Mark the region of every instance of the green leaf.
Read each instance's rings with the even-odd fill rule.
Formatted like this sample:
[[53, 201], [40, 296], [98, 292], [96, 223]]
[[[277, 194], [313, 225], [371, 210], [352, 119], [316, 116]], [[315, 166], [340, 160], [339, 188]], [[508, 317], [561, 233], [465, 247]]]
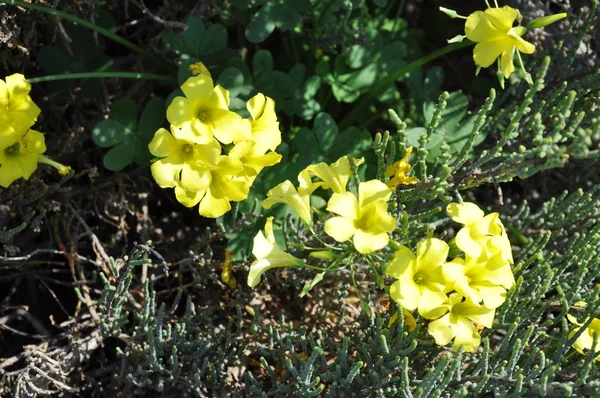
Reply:
[[124, 141], [110, 150], [104, 157], [104, 161], [103, 162], [106, 169], [113, 171], [117, 171], [121, 170], [131, 163], [134, 157], [135, 149], [135, 143], [133, 139], [129, 139]]
[[155, 133], [165, 122], [166, 116], [165, 100], [160, 97], [153, 97], [146, 105], [141, 115], [138, 127], [139, 134], [138, 135], [142, 141], [146, 141], [146, 146], [151, 140]]
[[337, 137], [338, 133], [338, 128], [336, 123], [334, 119], [327, 113], [320, 113], [315, 117], [314, 128], [315, 134], [319, 144], [319, 148], [325, 153], [328, 153], [331, 149]]
[[270, 19], [274, 22], [276, 27], [286, 30], [292, 29], [301, 23], [301, 15], [297, 12], [295, 8], [285, 3], [273, 3], [272, 7], [270, 7]]
[[373, 0], [373, 3], [378, 7], [383, 8], [387, 7], [388, 3], [388, 0]]
[[121, 142], [133, 133], [130, 131], [117, 121], [110, 119], [102, 121], [95, 126], [92, 131], [92, 138], [95, 144], [104, 148], [113, 146]]
[[123, 100], [118, 100], [113, 103], [110, 110], [110, 118], [114, 120], [122, 125], [131, 132], [135, 132], [136, 128], [137, 116], [137, 107], [135, 103], [131, 100], [125, 99], [121, 99]]
[[267, 3], [253, 16], [245, 30], [245, 35], [248, 40], [253, 43], [259, 43], [265, 40], [274, 30], [276, 26], [274, 21], [271, 19], [269, 3]]
[[92, 132], [92, 138], [99, 147], [106, 147], [115, 146], [104, 156], [104, 164], [107, 169], [114, 171], [121, 170], [129, 164], [133, 162], [141, 166], [147, 166], [153, 157], [149, 152], [148, 145], [157, 130], [165, 123], [165, 100], [156, 96], [147, 103], [141, 115], [139, 123], [137, 123], [137, 110], [135, 104], [129, 100], [119, 100], [114, 102], [111, 107], [109, 119], [102, 121], [95, 126]]
[[259, 80], [269, 74], [273, 71], [273, 58], [271, 54], [268, 50], [259, 50], [254, 56], [252, 61], [253, 71], [253, 76], [255, 80]]
[[183, 32], [182, 37], [186, 47], [179, 50], [183, 53], [185, 53], [198, 56], [200, 51], [200, 46], [202, 37], [206, 29], [204, 24], [201, 20], [196, 17], [190, 17], [187, 22], [187, 29]]
[[350, 155], [356, 158], [362, 157], [370, 150], [372, 143], [372, 137], [369, 132], [355, 127], [352, 127], [347, 130], [337, 135], [337, 136], [328, 155], [328, 160], [332, 162], [345, 155]]
[[199, 55], [207, 54], [213, 52], [226, 48], [227, 36], [227, 31], [225, 27], [219, 24], [213, 24], [207, 28], [202, 37], [201, 42], [199, 48]]
[[325, 272], [320, 272], [322, 273], [317, 274], [310, 282], [306, 283], [301, 292], [299, 296], [302, 298], [303, 297], [311, 290], [321, 281], [322, 281], [325, 275]]

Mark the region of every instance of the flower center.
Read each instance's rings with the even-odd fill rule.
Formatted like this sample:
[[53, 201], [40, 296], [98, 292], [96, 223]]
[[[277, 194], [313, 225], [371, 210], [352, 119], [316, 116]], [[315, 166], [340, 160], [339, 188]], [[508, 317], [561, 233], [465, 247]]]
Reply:
[[420, 285], [421, 284], [424, 282], [424, 278], [421, 274], [417, 273], [416, 275], [415, 273], [414, 279], [413, 277], [415, 283]]
[[21, 147], [20, 143], [16, 143], [11, 146], [7, 147], [4, 151], [6, 155], [13, 156], [20, 154], [20, 147]]
[[187, 154], [188, 154], [192, 153], [193, 149], [192, 145], [188, 144], [185, 144], [183, 147], [183, 152]]
[[200, 111], [198, 114], [198, 119], [203, 122], [206, 122], [208, 118], [207, 112], [203, 111]]

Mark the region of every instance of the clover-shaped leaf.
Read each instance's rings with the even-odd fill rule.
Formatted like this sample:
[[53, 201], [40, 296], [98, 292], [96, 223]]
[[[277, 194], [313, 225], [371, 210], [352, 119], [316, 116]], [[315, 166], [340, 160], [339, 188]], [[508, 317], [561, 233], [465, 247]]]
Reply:
[[134, 161], [139, 166], [148, 166], [153, 156], [149, 153], [148, 145], [155, 133], [163, 124], [165, 120], [165, 100], [156, 96], [147, 103], [138, 122], [136, 103], [130, 100], [118, 100], [111, 105], [110, 118], [102, 121], [95, 126], [92, 132], [92, 138], [97, 145], [104, 148], [113, 147], [104, 157], [104, 166], [111, 171], [121, 170]]

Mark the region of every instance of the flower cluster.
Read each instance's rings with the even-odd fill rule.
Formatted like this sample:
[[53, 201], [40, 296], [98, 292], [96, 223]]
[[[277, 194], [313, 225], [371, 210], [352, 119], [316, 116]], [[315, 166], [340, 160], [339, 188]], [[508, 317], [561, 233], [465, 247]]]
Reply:
[[[352, 174], [352, 165], [348, 156], [343, 156], [332, 164], [321, 163], [309, 166], [298, 174], [298, 187], [288, 180], [271, 189], [262, 205], [267, 209], [278, 203], [283, 203], [292, 207], [307, 227], [312, 228], [313, 222], [313, 210], [310, 204], [310, 197], [317, 188], [333, 191], [326, 208], [332, 215], [324, 224], [324, 232], [336, 241], [342, 243], [352, 241], [352, 248], [362, 254], [372, 253], [385, 247], [389, 241], [389, 234], [396, 228], [396, 219], [388, 213], [388, 203], [393, 191], [384, 183], [378, 180], [359, 182], [356, 193], [348, 190], [347, 186]], [[304, 262], [288, 254], [283, 257], [281, 249], [273, 250], [274, 239], [263, 239], [262, 231], [255, 237], [253, 253], [257, 259], [251, 266], [248, 284], [254, 288], [261, 276], [266, 270], [276, 267], [286, 266], [295, 267]], [[328, 258], [329, 251], [314, 252], [316, 257]], [[267, 235], [272, 234], [272, 222], [270, 218], [265, 229]], [[353, 159], [355, 168], [363, 163], [364, 159]]]
[[[521, 26], [522, 16], [518, 9], [507, 6], [500, 8], [495, 1], [495, 7], [490, 7], [483, 11], [476, 11], [467, 17], [460, 16], [455, 11], [440, 7], [441, 11], [452, 17], [466, 19], [465, 28], [465, 35], [457, 36], [448, 42], [459, 42], [466, 38], [476, 43], [473, 54], [473, 59], [476, 65], [481, 68], [488, 68], [498, 59], [498, 66], [500, 85], [504, 85], [504, 78], [508, 78], [515, 71], [514, 62], [515, 55], [519, 61], [520, 67], [524, 68], [519, 53], [532, 54], [535, 50], [535, 46], [522, 38], [528, 29], [541, 28], [566, 17], [566, 13], [558, 14], [535, 19], [526, 26]], [[530, 80], [529, 74], [524, 75]], [[518, 25], [514, 26], [516, 21]]]
[[479, 330], [484, 327], [491, 328], [496, 309], [505, 301], [507, 290], [513, 286], [514, 278], [511, 267], [513, 262], [510, 242], [497, 213], [486, 214], [473, 203], [451, 203], [446, 210], [455, 222], [465, 225], [456, 235], [454, 243], [464, 256], [448, 261], [449, 247], [444, 241], [434, 238], [428, 238], [418, 242], [415, 255], [409, 248], [402, 246], [395, 252], [394, 259], [388, 264], [387, 275], [397, 279], [390, 288], [390, 296], [405, 309], [412, 311], [417, 310], [423, 318], [431, 320], [428, 330], [438, 345], [445, 345], [454, 339], [453, 347], [457, 348], [464, 344], [467, 351], [474, 351], [480, 344]]
[[[594, 318], [573, 343], [573, 347], [580, 353], [585, 355], [592, 351], [599, 354], [595, 359], [596, 361], [600, 361], [600, 318]], [[569, 338], [573, 338], [581, 329], [584, 324], [588, 322], [589, 318], [582, 322], [578, 322], [577, 318], [571, 314], [567, 314], [567, 319], [577, 327], [569, 333]], [[586, 302], [578, 302], [574, 304], [577, 307], [586, 307]]]
[[231, 209], [230, 201], [237, 202], [246, 199], [251, 185], [260, 171], [265, 167], [274, 165], [281, 160], [281, 155], [273, 152], [282, 141], [273, 100], [259, 93], [247, 102], [247, 109], [252, 119], [243, 119], [236, 113], [229, 110], [229, 92], [219, 85], [214, 86], [211, 76], [202, 64], [197, 64], [191, 69], [199, 75], [190, 77], [181, 87], [185, 97], [176, 97], [167, 109], [167, 118], [170, 124], [170, 131], [162, 128], [157, 131], [149, 145], [150, 152], [157, 158], [151, 166], [152, 175], [161, 188], [174, 188], [177, 200], [186, 207], [193, 207], [199, 204], [199, 215], [213, 218], [221, 216]]
[[54, 161], [43, 155], [46, 150], [44, 135], [38, 131], [31, 129], [40, 113], [40, 108], [34, 103], [29, 95], [31, 87], [22, 74], [14, 74], [0, 81], [0, 186], [7, 188], [16, 180], [20, 178], [28, 180], [37, 168], [38, 163], [44, 163], [54, 166], [62, 176], [68, 174], [70, 168]]

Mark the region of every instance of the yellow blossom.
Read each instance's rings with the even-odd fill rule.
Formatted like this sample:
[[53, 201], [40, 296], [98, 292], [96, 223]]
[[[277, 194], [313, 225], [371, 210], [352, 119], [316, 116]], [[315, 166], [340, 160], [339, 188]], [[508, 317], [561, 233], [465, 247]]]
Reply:
[[7, 76], [5, 80], [0, 80], [0, 125], [5, 125], [10, 124], [16, 132], [27, 131], [35, 122], [40, 113], [40, 109], [32, 100], [29, 95], [31, 87], [22, 74], [15, 74]]
[[458, 293], [452, 293], [449, 297], [447, 302], [440, 308], [444, 313], [447, 312], [444, 316], [429, 323], [428, 328], [428, 333], [434, 337], [436, 344], [441, 345], [446, 345], [454, 338], [453, 348], [457, 349], [463, 344], [467, 352], [475, 351], [480, 345], [481, 337], [475, 324], [490, 328], [492, 327], [495, 310], [476, 304], [469, 300], [464, 298]]
[[279, 124], [275, 110], [275, 103], [271, 98], [267, 97], [261, 93], [259, 93], [247, 101], [246, 107], [250, 114], [252, 119], [248, 121], [250, 125], [250, 129], [240, 129], [240, 131], [250, 131], [249, 137], [240, 136], [242, 140], [249, 139], [255, 142], [255, 153], [262, 155], [268, 151], [274, 151], [281, 143], [281, 132], [279, 129]]
[[277, 245], [273, 231], [273, 217], [269, 217], [265, 225], [264, 232], [261, 231], [255, 236], [253, 246], [252, 252], [256, 259], [252, 264], [248, 275], [247, 284], [253, 288], [259, 283], [263, 273], [270, 269], [278, 267], [301, 267], [305, 262], [285, 252]]
[[[413, 311], [418, 308], [420, 314], [429, 318], [436, 318], [444, 313], [435, 314], [434, 310], [440, 308], [447, 299], [446, 291], [451, 283], [445, 276], [442, 270], [448, 256], [449, 248], [447, 244], [441, 240], [434, 238], [422, 239], [417, 244], [417, 252], [416, 256], [408, 247], [402, 246], [395, 252], [394, 259], [388, 264], [387, 275], [397, 279], [390, 287], [390, 297], [408, 311]], [[453, 276], [452, 280], [457, 279], [461, 274]], [[460, 269], [454, 271], [463, 272]]]
[[505, 261], [500, 253], [482, 263], [466, 255], [466, 261], [462, 259], [456, 259], [444, 265], [443, 270], [444, 274], [447, 279], [454, 279], [454, 289], [462, 295], [477, 304], [483, 302], [486, 307], [491, 308], [497, 308], [502, 305], [506, 298], [507, 290], [511, 288], [515, 283], [513, 273], [510, 264]]
[[[0, 186], [7, 188], [16, 180], [20, 178], [28, 180], [33, 173], [37, 168], [41, 156], [46, 150], [45, 140], [43, 134], [37, 131], [29, 129], [24, 135], [15, 135], [14, 131], [0, 139]], [[5, 138], [10, 136], [12, 139]]]
[[454, 221], [465, 225], [456, 235], [456, 246], [471, 257], [481, 262], [499, 253], [506, 262], [513, 264], [512, 249], [504, 227], [499, 218], [499, 213], [491, 213], [486, 216], [482, 210], [475, 204], [467, 202], [461, 203], [452, 203], [447, 206], [447, 211]]
[[518, 10], [507, 6], [500, 8], [489, 8], [484, 11], [477, 11], [468, 16], [465, 26], [465, 33], [467, 38], [472, 41], [478, 43], [474, 49], [473, 59], [477, 65], [486, 68], [493, 64], [497, 58], [501, 56], [500, 67], [505, 78], [509, 77], [514, 71], [514, 62], [515, 50], [527, 54], [535, 52], [535, 46], [521, 38], [527, 29], [521, 26], [514, 27], [514, 22], [522, 20]]
[[211, 182], [210, 168], [217, 166], [221, 151], [221, 147], [217, 141], [212, 139], [200, 145], [192, 141], [177, 138], [180, 134], [180, 130], [172, 126], [171, 130], [173, 134], [162, 128], [157, 131], [148, 146], [151, 154], [159, 158], [151, 166], [152, 175], [160, 187], [165, 188], [180, 186], [183, 190], [194, 191], [202, 191], [207, 189]]
[[418, 178], [414, 177], [410, 177], [406, 175], [411, 171], [411, 166], [408, 162], [408, 158], [412, 152], [413, 148], [414, 147], [410, 146], [406, 150], [405, 156], [391, 165], [386, 168], [385, 173], [385, 177], [393, 177], [388, 181], [386, 183], [387, 186], [393, 189], [399, 184], [410, 185], [418, 183]]
[[299, 185], [298, 189], [288, 180], [287, 180], [273, 188], [267, 193], [267, 199], [263, 200], [262, 206], [266, 209], [270, 209], [275, 203], [285, 203], [293, 208], [306, 225], [312, 225], [312, 215], [310, 203], [310, 197], [314, 190], [318, 188], [323, 183], [313, 183], [307, 170], [303, 170], [298, 176]]
[[180, 87], [186, 97], [175, 97], [167, 110], [167, 119], [174, 126], [181, 129], [181, 138], [191, 142], [202, 144], [206, 143], [215, 138], [223, 144], [230, 144], [237, 135], [241, 134], [240, 130], [249, 127], [241, 121], [241, 117], [234, 112], [229, 111], [229, 92], [219, 85], [213, 88], [213, 79], [205, 74], [201, 74], [190, 78]]
[[[591, 351], [600, 352], [600, 318], [594, 318], [586, 329], [573, 343], [573, 347], [580, 353], [584, 355], [588, 354]], [[578, 322], [576, 318], [572, 314], [567, 314], [567, 317], [571, 323], [579, 326], [569, 333], [569, 338], [572, 338], [581, 328], [581, 327], [587, 320], [583, 321], [583, 323]], [[585, 307], [586, 302], [579, 302], [574, 305], [580, 307]], [[595, 359], [596, 361], [600, 361], [600, 354]], [[597, 341], [594, 347], [594, 339], [595, 335]]]
[[228, 212], [231, 208], [231, 201], [237, 202], [247, 198], [249, 191], [249, 183], [245, 178], [239, 176], [243, 171], [243, 165], [240, 160], [228, 155], [221, 155], [216, 166], [210, 168], [210, 183], [204, 190], [192, 191], [186, 190], [179, 186], [175, 186], [175, 193], [178, 201], [187, 207], [192, 207], [199, 204], [199, 214], [205, 217], [216, 218]]
[[[335, 193], [340, 194], [346, 192], [347, 185], [352, 173], [352, 170], [348, 156], [343, 156], [334, 163], [330, 165], [322, 162], [315, 165], [311, 165], [306, 168], [310, 174], [320, 179], [325, 183], [321, 187], [325, 189], [330, 189]], [[364, 158], [353, 159], [355, 168], [364, 163]]]
[[359, 253], [366, 254], [381, 249], [389, 243], [389, 234], [396, 228], [396, 219], [387, 212], [388, 202], [392, 192], [385, 184], [378, 180], [372, 180], [367, 182], [360, 182], [358, 189], [358, 199], [352, 192], [334, 193], [328, 203], [327, 210], [340, 215], [326, 221], [324, 231], [338, 242], [345, 242], [352, 238], [354, 246]]

